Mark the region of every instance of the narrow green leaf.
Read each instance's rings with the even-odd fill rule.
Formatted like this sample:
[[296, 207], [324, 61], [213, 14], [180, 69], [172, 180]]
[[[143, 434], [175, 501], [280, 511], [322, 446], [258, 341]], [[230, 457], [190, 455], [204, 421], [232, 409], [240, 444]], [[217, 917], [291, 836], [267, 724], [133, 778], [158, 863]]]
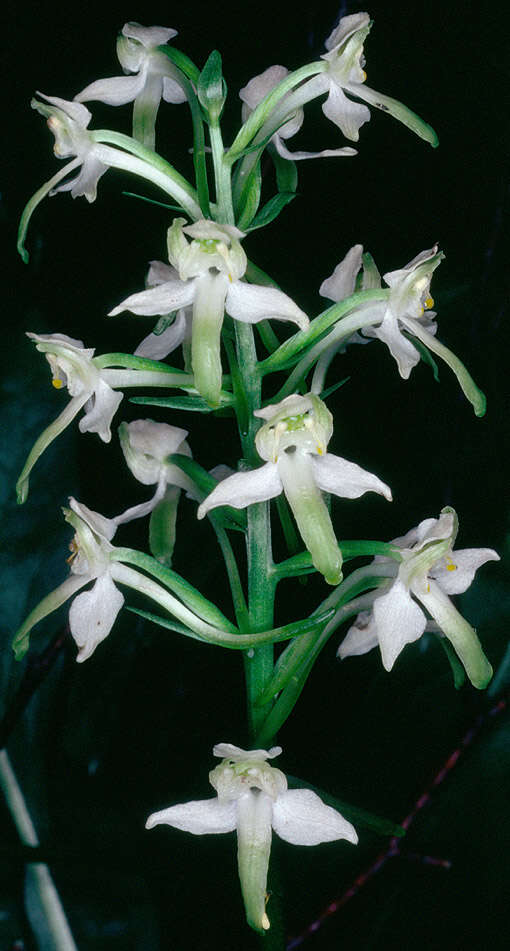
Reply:
[[296, 196], [296, 192], [280, 192], [272, 197], [256, 215], [247, 229], [248, 231], [252, 231], [267, 225], [277, 218], [285, 206], [289, 204]]
[[186, 214], [185, 210], [181, 206], [170, 204], [163, 202], [135, 193], [128, 191], [124, 191], [120, 194], [127, 197], [132, 197], [151, 204], [162, 207], [166, 209], [178, 212], [181, 214]]
[[[174, 397], [132, 397], [129, 401], [136, 404], [145, 405], [150, 405], [202, 413], [207, 413], [218, 412], [218, 410], [213, 410], [200, 396], [189, 396], [183, 397], [178, 396]], [[234, 402], [233, 398], [222, 395], [220, 398], [220, 409], [233, 406]]]

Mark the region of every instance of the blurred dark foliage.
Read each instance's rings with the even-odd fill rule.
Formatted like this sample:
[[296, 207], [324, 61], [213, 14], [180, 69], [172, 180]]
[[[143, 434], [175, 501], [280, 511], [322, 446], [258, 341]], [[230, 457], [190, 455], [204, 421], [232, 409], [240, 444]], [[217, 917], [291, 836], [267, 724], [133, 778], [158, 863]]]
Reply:
[[[394, 504], [375, 498], [333, 503], [339, 536], [390, 539], [451, 503], [460, 516], [459, 547], [491, 546], [508, 556], [509, 510], [506, 469], [508, 316], [507, 180], [505, 173], [507, 60], [502, 49], [506, 23], [498, 8], [438, 3], [390, 4], [375, 0], [368, 7], [376, 23], [366, 44], [368, 83], [409, 105], [437, 129], [441, 145], [435, 151], [391, 119], [373, 111], [355, 159], [300, 163], [299, 196], [268, 229], [247, 239], [247, 252], [313, 315], [322, 308], [315, 290], [353, 243], [362, 242], [383, 272], [396, 269], [437, 240], [447, 254], [432, 284], [439, 317], [439, 337], [462, 358], [488, 397], [488, 416], [476, 420], [448, 369], [441, 365], [439, 385], [422, 363], [404, 383], [383, 346], [354, 347], [336, 363], [338, 378], [351, 377], [330, 401], [337, 422], [331, 449], [376, 472], [393, 487]], [[149, 329], [146, 320], [104, 318], [111, 306], [142, 285], [147, 260], [164, 257], [168, 212], [120, 194], [137, 185], [120, 175], [105, 175], [95, 205], [61, 196], [45, 201], [35, 214], [28, 239], [31, 261], [26, 267], [14, 255], [17, 220], [27, 197], [55, 171], [51, 137], [28, 103], [35, 89], [69, 99], [93, 79], [118, 73], [114, 36], [128, 18], [178, 27], [175, 43], [201, 65], [213, 47], [221, 49], [230, 96], [223, 121], [227, 143], [239, 118], [237, 89], [274, 62], [293, 68], [319, 55], [337, 17], [362, 9], [358, 3], [210, 3], [125, 5], [17, 4], [10, 2], [5, 60], [3, 216], [9, 238], [3, 380], [5, 439], [2, 457], [3, 591], [3, 711], [8, 710], [26, 668], [11, 661], [9, 638], [27, 611], [64, 577], [69, 532], [58, 512], [70, 493], [108, 516], [145, 497], [143, 488], [126, 473], [118, 444], [68, 430], [37, 464], [25, 508], [14, 506], [14, 483], [28, 449], [64, 399], [48, 387], [48, 367], [23, 335], [25, 330], [66, 333], [102, 350], [132, 349]], [[81, 951], [164, 951], [186, 947], [235, 951], [258, 944], [243, 924], [232, 836], [197, 839], [166, 828], [144, 833], [146, 815], [172, 802], [209, 796], [210, 749], [216, 741], [246, 742], [241, 661], [236, 655], [185, 641], [124, 611], [110, 636], [85, 665], [76, 666], [70, 638], [11, 734], [10, 751]], [[504, 948], [508, 947], [509, 751], [508, 713], [488, 722], [407, 835], [401, 850], [451, 860], [450, 871], [397, 857], [309, 941], [310, 948]], [[467, 687], [456, 693], [441, 648], [425, 641], [406, 649], [390, 676], [374, 654], [337, 664], [337, 636], [330, 642], [281, 737], [284, 769], [361, 806], [400, 821], [472, 722], [494, 702]], [[343, 843], [301, 851], [277, 843], [289, 932], [298, 933], [332, 899], [341, 894], [384, 846], [382, 838], [364, 832], [356, 850]], [[487, 565], [461, 603], [497, 669], [508, 643], [508, 567]], [[184, 499], [174, 566], [230, 612], [212, 530], [195, 524], [193, 504]], [[9, 817], [5, 813], [0, 897], [6, 949], [24, 930], [25, 948], [32, 947], [22, 912], [22, 856]], [[203, 465], [237, 461], [229, 422], [175, 413], [172, 422], [191, 430], [190, 442]], [[160, 151], [191, 174], [186, 109], [162, 105], [159, 123]], [[282, 585], [281, 620], [308, 611], [324, 591], [321, 583]], [[339, 136], [316, 107], [291, 148], [335, 147]], [[129, 130], [129, 106], [116, 111], [94, 104], [94, 126]], [[38, 652], [66, 623], [65, 610], [47, 620], [34, 635], [32, 650]], [[125, 529], [124, 543], [146, 548], [145, 525]], [[138, 419], [141, 410], [124, 399], [118, 419]]]

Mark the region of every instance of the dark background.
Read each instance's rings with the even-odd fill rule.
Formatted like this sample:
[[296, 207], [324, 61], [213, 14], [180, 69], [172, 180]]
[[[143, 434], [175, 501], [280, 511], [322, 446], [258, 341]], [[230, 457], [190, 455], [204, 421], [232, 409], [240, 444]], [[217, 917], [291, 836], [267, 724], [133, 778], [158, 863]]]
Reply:
[[[507, 426], [508, 214], [508, 21], [499, 8], [435, 2], [399, 4], [376, 0], [368, 6], [375, 23], [365, 47], [369, 85], [406, 103], [436, 128], [441, 146], [435, 151], [389, 117], [375, 111], [361, 131], [358, 157], [299, 164], [299, 196], [273, 225], [246, 240], [248, 254], [312, 315], [323, 309], [316, 289], [353, 243], [362, 242], [383, 272], [396, 269], [437, 240], [447, 256], [433, 280], [441, 340], [463, 359], [489, 400], [487, 417], [476, 419], [449, 369], [440, 364], [440, 384], [422, 363], [404, 383], [385, 347], [354, 347], [336, 363], [336, 374], [350, 379], [331, 400], [336, 426], [330, 449], [377, 473], [394, 489], [392, 506], [377, 497], [333, 504], [338, 537], [393, 538], [450, 503], [460, 513], [459, 547], [491, 547], [508, 554], [509, 517], [505, 444]], [[148, 325], [128, 316], [106, 321], [108, 309], [142, 285], [147, 260], [164, 257], [168, 212], [121, 195], [135, 184], [126, 176], [109, 172], [100, 183], [95, 205], [62, 194], [38, 207], [28, 236], [29, 266], [14, 257], [16, 225], [24, 202], [57, 168], [45, 122], [28, 107], [35, 89], [68, 99], [94, 79], [120, 73], [115, 54], [115, 34], [128, 19], [178, 28], [175, 44], [201, 65], [213, 47], [221, 49], [230, 95], [222, 127], [228, 144], [239, 120], [237, 90], [269, 65], [280, 62], [292, 69], [318, 56], [339, 15], [364, 9], [356, 3], [258, 3], [122, 5], [116, 1], [106, 6], [11, 4], [4, 47], [4, 172], [2, 212], [8, 233], [3, 382], [5, 433], [1, 495], [7, 554], [3, 556], [4, 710], [9, 710], [26, 666], [11, 662], [9, 638], [30, 608], [64, 577], [69, 533], [58, 513], [70, 493], [108, 516], [145, 497], [143, 489], [125, 472], [119, 447], [69, 429], [42, 458], [33, 474], [30, 499], [21, 511], [13, 502], [14, 483], [29, 447], [62, 405], [48, 383], [47, 365], [24, 337], [24, 331], [63, 332], [103, 351], [135, 348]], [[110, 636], [85, 665], [78, 667], [70, 638], [12, 733], [9, 746], [81, 951], [163, 951], [183, 947], [236, 949], [256, 946], [244, 927], [236, 879], [233, 837], [193, 838], [166, 828], [144, 833], [146, 815], [173, 802], [209, 796], [210, 747], [217, 741], [246, 742], [241, 661], [236, 655], [189, 642], [123, 613]], [[502, 672], [492, 698], [467, 687], [456, 693], [441, 648], [424, 640], [403, 653], [391, 674], [385, 674], [376, 653], [338, 665], [336, 636], [326, 648], [282, 736], [282, 768], [355, 804], [400, 822], [474, 724], [480, 730], [416, 820], [396, 856], [305, 945], [311, 948], [506, 948], [509, 875], [508, 713], [489, 714], [498, 698], [504, 702], [510, 677]], [[333, 898], [338, 898], [387, 846], [388, 840], [362, 829], [357, 849], [341, 843], [308, 850], [277, 844], [290, 935], [301, 932]], [[460, 602], [497, 669], [508, 641], [508, 567], [488, 565]], [[229, 611], [212, 530], [195, 524], [193, 503], [181, 502], [186, 528], [178, 537], [174, 567]], [[3, 948], [25, 931], [26, 948], [33, 947], [22, 914], [22, 860], [7, 813], [3, 838]], [[203, 465], [237, 461], [229, 422], [175, 415], [170, 421], [190, 429], [190, 442]], [[159, 121], [160, 151], [184, 172], [191, 175], [186, 108], [162, 105]], [[344, 144], [317, 104], [289, 147], [315, 149]], [[288, 583], [283, 587], [279, 621], [305, 615], [324, 593], [324, 585]], [[130, 131], [130, 106], [114, 110], [92, 103], [93, 126]], [[66, 622], [63, 610], [35, 632], [32, 650], [36, 655]], [[125, 529], [123, 543], [146, 547], [144, 525]], [[138, 418], [141, 411], [124, 399], [119, 419]], [[452, 862], [450, 870], [423, 862], [424, 854]]]

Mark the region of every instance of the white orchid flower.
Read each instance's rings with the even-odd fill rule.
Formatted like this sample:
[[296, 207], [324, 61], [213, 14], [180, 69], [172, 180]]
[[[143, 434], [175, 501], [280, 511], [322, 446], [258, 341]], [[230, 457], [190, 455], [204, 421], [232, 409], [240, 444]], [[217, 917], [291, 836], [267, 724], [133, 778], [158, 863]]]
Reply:
[[46, 102], [41, 102], [36, 99], [31, 100], [31, 107], [46, 117], [48, 127], [55, 137], [54, 154], [62, 159], [75, 157], [59, 174], [60, 179], [66, 174], [81, 166], [79, 173], [76, 177], [51, 187], [47, 192], [50, 196], [62, 191], [70, 191], [73, 198], [85, 196], [88, 202], [96, 201], [97, 193], [97, 183], [108, 167], [99, 156], [102, 151], [101, 146], [92, 139], [87, 129], [92, 117], [90, 111], [83, 105], [77, 102], [67, 101], [58, 97], [48, 96], [38, 91], [37, 95], [42, 97]]
[[[116, 315], [127, 309], [137, 315], [147, 316], [170, 313], [193, 304], [191, 360], [196, 388], [212, 408], [219, 406], [222, 374], [220, 351], [221, 332], [225, 311], [233, 318], [244, 322], [253, 323], [270, 318], [293, 321], [301, 329], [306, 329], [309, 323], [308, 318], [287, 295], [277, 289], [248, 283], [241, 280], [246, 270], [247, 260], [239, 239], [245, 236], [238, 228], [203, 219], [185, 227], [185, 219], [176, 218], [168, 232], [168, 253], [170, 262], [180, 276], [129, 297], [111, 311], [110, 316]], [[189, 235], [192, 240], [187, 242], [185, 235]]]
[[[85, 196], [90, 203], [96, 200], [98, 180], [110, 166], [141, 177], [155, 184], [178, 202], [192, 218], [199, 217], [201, 213], [194, 190], [169, 164], [147, 152], [145, 148], [126, 136], [121, 136], [104, 131], [93, 132], [87, 129], [92, 115], [82, 103], [49, 96], [38, 92], [46, 102], [33, 99], [31, 103], [32, 107], [47, 118], [48, 127], [55, 137], [54, 154], [59, 158], [72, 159], [35, 192], [26, 204], [21, 217], [18, 236], [18, 250], [26, 264], [29, 256], [24, 244], [32, 214], [43, 199], [62, 191], [70, 191], [73, 198]], [[117, 146], [120, 138], [123, 147], [113, 147], [104, 143], [113, 142]], [[66, 177], [78, 169], [78, 174], [70, 179]]]
[[[321, 58], [327, 63], [327, 69], [312, 79], [303, 89], [307, 100], [327, 92], [328, 96], [322, 107], [324, 114], [339, 127], [345, 137], [352, 141], [358, 141], [360, 127], [370, 119], [370, 112], [365, 102], [395, 117], [419, 136], [435, 147], [438, 143], [437, 136], [431, 127], [401, 103], [366, 86], [365, 59], [363, 53], [363, 45], [371, 27], [369, 13], [359, 12], [342, 18], [325, 43], [327, 51]], [[353, 97], [364, 102], [353, 101]]]
[[161, 99], [174, 104], [186, 102], [186, 96], [178, 80], [179, 71], [159, 48], [178, 34], [176, 30], [159, 26], [144, 27], [135, 22], [128, 22], [123, 27], [117, 41], [117, 54], [124, 71], [133, 75], [103, 79], [92, 83], [73, 98], [78, 102], [99, 101], [116, 106], [134, 101], [133, 126], [133, 136], [148, 148], [155, 149], [155, 125], [157, 113]]
[[31, 450], [17, 482], [18, 502], [24, 502], [27, 497], [31, 470], [42, 453], [50, 444], [72, 421], [82, 408], [86, 411], [79, 423], [79, 431], [97, 433], [105, 443], [111, 441], [111, 422], [123, 397], [122, 393], [115, 392], [115, 388], [138, 386], [184, 385], [192, 383], [192, 378], [180, 373], [132, 369], [111, 369], [97, 365], [101, 358], [94, 358], [94, 349], [87, 349], [82, 341], [60, 334], [41, 334], [27, 333], [28, 337], [35, 341], [37, 350], [45, 354], [52, 372], [52, 384], [57, 390], [66, 387], [72, 399], [54, 422], [39, 436]]
[[181, 488], [192, 498], [197, 497], [195, 484], [179, 467], [167, 461], [170, 455], [177, 453], [191, 457], [191, 450], [186, 440], [187, 431], [165, 423], [145, 419], [121, 424], [119, 431], [121, 446], [127, 465], [136, 479], [145, 485], [156, 485], [155, 495], [146, 502], [132, 507], [114, 519], [117, 525], [151, 514], [149, 530], [150, 548], [154, 556], [163, 563], [170, 567], [175, 542], [177, 511]]
[[325, 451], [333, 430], [331, 414], [323, 402], [314, 394], [303, 396], [293, 394], [280, 402], [259, 410], [254, 414], [266, 421], [256, 435], [257, 452], [267, 463], [259, 469], [236, 473], [219, 484], [198, 508], [198, 517], [202, 518], [211, 509], [224, 505], [240, 508], [275, 497], [284, 492], [294, 515], [303, 541], [311, 555], [314, 566], [330, 584], [338, 584], [342, 577], [342, 559], [327, 507], [321, 495], [321, 491], [352, 499], [359, 497], [368, 491], [375, 491], [391, 501], [391, 490], [380, 479], [353, 463]]
[[217, 793], [216, 798], [179, 804], [155, 813], [148, 818], [146, 828], [150, 829], [159, 824], [166, 824], [196, 835], [225, 833], [237, 830], [239, 875], [248, 923], [257, 931], [263, 932], [271, 927], [266, 911], [266, 890], [272, 835], [272, 829], [281, 839], [296, 845], [312, 845], [344, 839], [356, 844], [358, 839], [355, 829], [338, 811], [324, 803], [316, 793], [309, 789], [289, 789], [284, 773], [266, 762], [281, 754], [281, 747], [274, 747], [269, 750], [244, 750], [227, 743], [219, 743], [212, 749], [215, 756], [223, 758], [221, 763], [209, 774], [210, 781]]
[[474, 686], [481, 689], [486, 686], [492, 675], [492, 669], [482, 650], [475, 631], [459, 613], [448, 596], [463, 593], [471, 584], [478, 568], [489, 561], [500, 560], [498, 555], [493, 549], [477, 549], [453, 550], [457, 531], [457, 518], [453, 509], [445, 508], [438, 519], [429, 518], [393, 543], [401, 548], [402, 561], [400, 565], [379, 555], [375, 561], [387, 561], [393, 565], [396, 577], [375, 600], [371, 612], [361, 613], [349, 630], [338, 651], [340, 657], [363, 654], [379, 644], [384, 668], [391, 670], [398, 656], [405, 646], [421, 637], [427, 626], [427, 612], [443, 634], [451, 643]]
[[[419, 254], [403, 268], [383, 274], [383, 278], [390, 290], [386, 300], [368, 302], [361, 305], [348, 320], [350, 324], [359, 312], [359, 327], [364, 338], [378, 338], [386, 344], [397, 364], [400, 376], [407, 380], [413, 368], [420, 360], [420, 353], [413, 341], [440, 357], [451, 369], [478, 416], [484, 415], [486, 403], [485, 398], [458, 357], [436, 339], [437, 328], [433, 297], [429, 291], [433, 273], [444, 257], [436, 245]], [[320, 293], [334, 301], [342, 300], [359, 290], [381, 288], [381, 276], [370, 254], [363, 254], [362, 245], [355, 245], [321, 286]], [[347, 342], [352, 342], [353, 336], [345, 333], [346, 319], [338, 321], [330, 332], [307, 356], [308, 362], [321, 353], [312, 382], [312, 392], [320, 392], [323, 388], [326, 371], [335, 353]]]
[[[138, 564], [130, 549], [117, 549], [110, 543], [118, 527], [117, 519], [109, 519], [91, 510], [71, 497], [69, 509], [63, 509], [65, 519], [76, 531], [70, 546], [71, 556], [67, 561], [70, 567], [70, 576], [38, 604], [27, 617], [15, 635], [12, 644], [17, 659], [21, 659], [28, 649], [30, 632], [35, 625], [73, 597], [69, 612], [69, 624], [71, 633], [79, 648], [77, 659], [80, 663], [89, 658], [99, 644], [107, 637], [125, 600], [117, 585], [124, 585], [142, 594], [187, 627], [191, 635], [207, 641], [221, 642], [234, 636], [210, 623], [150, 577], [130, 567], [130, 563]], [[92, 589], [75, 596], [80, 589], [94, 581]], [[204, 613], [204, 617], [212, 617], [211, 612]], [[230, 623], [224, 619], [226, 627]]]
[[[295, 161], [325, 157], [346, 156], [356, 155], [356, 149], [345, 147], [337, 149], [328, 149], [318, 152], [299, 151], [290, 152], [285, 145], [285, 141], [297, 133], [303, 124], [304, 118], [304, 112], [302, 108], [297, 108], [294, 113], [273, 135], [271, 140], [280, 156], [286, 159]], [[289, 73], [287, 67], [276, 65], [267, 69], [261, 74], [250, 80], [247, 85], [240, 90], [239, 95], [243, 103], [242, 112], [242, 119], [244, 123], [250, 114], [259, 104]], [[286, 97], [283, 97], [278, 106], [279, 111], [284, 110]]]
[[71, 573], [67, 580], [45, 598], [28, 617], [15, 636], [13, 645], [17, 658], [22, 657], [27, 650], [30, 630], [39, 621], [75, 595], [83, 587], [94, 580], [94, 586], [73, 599], [69, 612], [69, 624], [72, 635], [79, 648], [77, 659], [80, 663], [90, 657], [97, 646], [109, 633], [124, 602], [124, 597], [113, 582], [114, 567], [110, 560], [113, 549], [111, 542], [117, 527], [115, 521], [101, 516], [70, 497], [70, 509], [63, 509], [65, 519], [72, 525], [76, 533], [70, 545], [71, 555], [68, 561]]

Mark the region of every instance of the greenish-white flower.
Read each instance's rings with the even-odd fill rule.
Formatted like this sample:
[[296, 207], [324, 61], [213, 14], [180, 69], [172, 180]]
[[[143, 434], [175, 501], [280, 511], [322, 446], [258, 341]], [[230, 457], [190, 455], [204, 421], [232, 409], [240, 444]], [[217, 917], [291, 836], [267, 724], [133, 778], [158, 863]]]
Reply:
[[322, 107], [324, 114], [337, 125], [346, 137], [352, 141], [358, 141], [360, 127], [371, 118], [366, 103], [392, 115], [422, 138], [434, 146], [438, 144], [437, 136], [432, 128], [401, 103], [366, 86], [365, 59], [363, 49], [364, 42], [371, 28], [369, 13], [359, 12], [342, 18], [326, 41], [327, 52], [321, 57], [327, 64], [327, 70], [312, 79], [307, 87], [317, 95], [327, 91], [327, 98]]
[[147, 316], [172, 313], [193, 304], [191, 348], [191, 360], [196, 389], [213, 408], [219, 405], [222, 376], [220, 346], [221, 332], [225, 311], [234, 319], [250, 323], [272, 318], [294, 322], [301, 329], [306, 329], [309, 323], [308, 318], [287, 295], [275, 288], [246, 283], [242, 279], [246, 271], [247, 259], [240, 243], [243, 234], [236, 226], [218, 224], [212, 221], [203, 219], [185, 227], [185, 219], [177, 218], [168, 231], [168, 257], [178, 276], [129, 297], [111, 311], [110, 316], [129, 310], [136, 315]]
[[165, 565], [170, 566], [175, 542], [177, 512], [181, 488], [196, 498], [196, 487], [192, 480], [177, 466], [167, 460], [175, 453], [191, 457], [192, 453], [186, 439], [187, 431], [165, 423], [145, 419], [120, 424], [119, 435], [122, 449], [127, 464], [134, 477], [144, 485], [156, 485], [155, 493], [151, 499], [130, 508], [114, 520], [118, 525], [146, 515], [151, 515], [149, 529], [150, 547], [154, 556]]
[[[73, 637], [79, 648], [77, 660], [81, 662], [89, 658], [96, 648], [108, 635], [124, 602], [124, 596], [118, 588], [118, 584], [131, 588], [150, 599], [161, 609], [174, 617], [202, 640], [217, 639], [223, 632], [203, 619], [162, 586], [129, 565], [133, 554], [129, 550], [117, 549], [111, 543], [118, 526], [117, 519], [106, 518], [71, 497], [68, 508], [63, 509], [65, 519], [73, 527], [75, 534], [70, 546], [71, 555], [68, 560], [70, 575], [64, 582], [51, 592], [32, 610], [15, 635], [12, 644], [17, 659], [21, 659], [28, 649], [31, 629], [40, 621], [72, 599], [69, 612], [69, 626]], [[92, 588], [77, 595], [80, 589], [93, 582]], [[123, 564], [123, 557], [129, 563]]]
[[71, 399], [60, 415], [40, 435], [31, 449], [17, 483], [18, 502], [24, 502], [27, 497], [31, 470], [40, 456], [51, 443], [72, 421], [83, 407], [84, 415], [78, 424], [81, 432], [97, 433], [103, 442], [111, 441], [111, 423], [124, 394], [115, 390], [119, 388], [156, 385], [178, 385], [192, 382], [191, 378], [179, 372], [173, 373], [134, 369], [112, 369], [101, 365], [100, 358], [94, 357], [95, 349], [87, 349], [82, 341], [60, 334], [40, 334], [28, 333], [27, 336], [35, 342], [37, 350], [45, 354], [51, 369], [53, 386], [57, 389], [67, 388]]
[[32, 99], [31, 106], [39, 113], [47, 117], [47, 124], [55, 139], [53, 153], [60, 159], [72, 158], [68, 166], [62, 170], [60, 177], [76, 168], [80, 169], [76, 177], [62, 181], [49, 189], [48, 194], [52, 195], [64, 191], [70, 191], [73, 198], [84, 196], [90, 202], [95, 201], [97, 194], [97, 183], [109, 166], [104, 161], [104, 148], [92, 139], [87, 129], [92, 117], [90, 111], [79, 102], [68, 101], [38, 92], [45, 102]]
[[198, 517], [202, 518], [211, 509], [224, 505], [240, 508], [275, 497], [284, 492], [294, 515], [302, 538], [312, 557], [314, 565], [330, 584], [338, 584], [341, 579], [342, 558], [327, 507], [322, 496], [322, 491], [353, 500], [372, 490], [391, 500], [391, 490], [380, 479], [357, 465], [326, 451], [333, 429], [332, 415], [315, 393], [304, 396], [294, 394], [277, 403], [255, 412], [265, 422], [256, 435], [257, 452], [267, 463], [258, 469], [237, 473], [221, 482], [199, 507]]
[[426, 519], [404, 536], [393, 543], [401, 549], [401, 564], [379, 555], [375, 560], [388, 562], [388, 569], [394, 571], [395, 577], [376, 597], [371, 611], [360, 614], [349, 630], [338, 651], [340, 657], [363, 654], [379, 644], [384, 668], [389, 671], [405, 646], [421, 637], [426, 629], [428, 616], [433, 619], [438, 628], [451, 643], [474, 687], [485, 688], [492, 675], [492, 668], [483, 652], [475, 631], [456, 609], [449, 596], [463, 593], [471, 584], [478, 568], [489, 561], [500, 560], [498, 555], [493, 549], [475, 549], [453, 550], [458, 526], [456, 514], [453, 509], [445, 508], [438, 519]]
[[327, 805], [311, 789], [289, 789], [284, 773], [266, 762], [282, 753], [280, 746], [267, 750], [244, 750], [227, 743], [219, 743], [213, 749], [214, 755], [222, 758], [222, 762], [209, 774], [210, 781], [217, 794], [216, 798], [179, 804], [152, 814], [147, 820], [146, 827], [150, 829], [159, 824], [166, 824], [195, 835], [224, 833], [237, 831], [239, 875], [248, 924], [260, 933], [270, 928], [270, 923], [266, 910], [266, 887], [273, 829], [281, 839], [296, 845], [312, 845], [344, 839], [356, 844], [358, 839], [355, 829], [338, 811]]
[[[286, 140], [296, 134], [302, 126], [304, 119], [304, 112], [302, 108], [297, 108], [291, 116], [272, 136], [271, 140], [280, 156], [286, 159], [294, 161], [324, 157], [351, 156], [356, 154], [356, 150], [350, 147], [323, 150], [319, 152], [300, 151], [290, 152], [285, 145]], [[240, 90], [239, 95], [243, 103], [242, 112], [242, 118], [244, 123], [250, 114], [259, 104], [289, 73], [286, 67], [278, 65], [274, 65], [249, 81], [247, 85]], [[285, 110], [286, 96], [282, 98], [278, 106], [279, 111]]]
[[[478, 416], [484, 415], [486, 403], [484, 395], [478, 388], [460, 359], [437, 339], [436, 315], [430, 289], [433, 273], [445, 256], [436, 245], [419, 254], [402, 268], [384, 274], [383, 278], [389, 289], [389, 295], [384, 300], [362, 303], [353, 309], [352, 315], [337, 322], [327, 336], [315, 346], [308, 359], [314, 354], [321, 354], [312, 383], [312, 391], [319, 392], [323, 389], [326, 371], [336, 351], [349, 342], [375, 338], [385, 343], [397, 364], [400, 376], [407, 380], [413, 368], [420, 360], [424, 348], [441, 358], [451, 369]], [[381, 277], [371, 255], [363, 252], [362, 245], [355, 245], [322, 284], [320, 294], [338, 303], [359, 290], [373, 290], [381, 287]], [[362, 336], [346, 334], [345, 327], [353, 322], [357, 322]]]
[[176, 30], [159, 26], [145, 27], [135, 22], [128, 22], [123, 27], [117, 41], [117, 54], [125, 73], [134, 74], [103, 79], [93, 82], [74, 97], [76, 102], [99, 101], [116, 106], [134, 101], [133, 135], [146, 146], [153, 149], [155, 145], [155, 122], [161, 98], [170, 103], [182, 103], [187, 99], [179, 80], [180, 72], [159, 48], [178, 34]]

